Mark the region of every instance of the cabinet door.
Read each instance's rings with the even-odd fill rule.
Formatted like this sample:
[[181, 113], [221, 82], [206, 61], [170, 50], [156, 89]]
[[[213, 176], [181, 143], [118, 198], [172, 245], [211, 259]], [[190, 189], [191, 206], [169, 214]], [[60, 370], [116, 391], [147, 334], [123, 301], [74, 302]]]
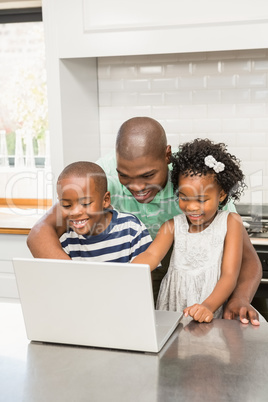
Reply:
[[59, 58], [112, 56], [121, 55], [154, 54], [222, 50], [263, 48], [267, 47], [268, 8], [266, 0], [247, 1], [243, 0], [201, 0], [167, 0], [163, 1], [145, 0], [126, 1], [118, 0], [59, 0], [55, 1], [43, 0], [43, 16], [52, 47], [58, 42]]

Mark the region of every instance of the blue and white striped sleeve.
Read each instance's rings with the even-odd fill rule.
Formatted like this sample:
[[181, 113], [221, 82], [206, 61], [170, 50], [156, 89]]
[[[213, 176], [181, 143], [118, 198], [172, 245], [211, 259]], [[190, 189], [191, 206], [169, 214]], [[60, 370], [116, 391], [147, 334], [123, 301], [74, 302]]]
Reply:
[[68, 237], [67, 233], [66, 232], [60, 237], [60, 240], [59, 238], [63, 251], [68, 255], [70, 255], [70, 253]]

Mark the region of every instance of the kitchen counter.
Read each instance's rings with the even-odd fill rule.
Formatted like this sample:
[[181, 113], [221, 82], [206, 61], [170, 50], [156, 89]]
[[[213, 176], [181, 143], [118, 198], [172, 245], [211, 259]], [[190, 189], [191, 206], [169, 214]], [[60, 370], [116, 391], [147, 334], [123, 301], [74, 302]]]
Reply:
[[35, 223], [39, 220], [46, 211], [46, 210], [27, 209], [27, 210], [16, 208], [12, 209], [4, 208], [0, 208], [0, 233], [7, 233], [8, 229], [10, 230], [10, 233], [15, 233], [17, 229], [19, 233], [27, 234]]
[[254, 245], [268, 245], [268, 238], [264, 238], [250, 237], [251, 243]]
[[267, 401], [268, 389], [268, 348], [267, 344], [268, 334], [268, 323], [261, 323], [260, 327], [244, 325], [237, 321], [215, 320], [209, 324], [198, 324], [185, 317], [159, 354], [148, 354], [115, 350], [29, 342], [26, 337], [20, 304], [16, 303], [0, 303], [0, 320], [1, 324], [0, 341], [0, 378], [1, 400], [8, 402], [21, 401], [34, 402], [38, 401], [63, 402], [83, 401], [98, 402], [106, 401], [143, 402], [196, 401], [200, 402], [231, 401], [238, 402]]
[[46, 213], [48, 207], [44, 208], [28, 206], [24, 207], [19, 207], [9, 208], [5, 206], [0, 206], [0, 233], [23, 234], [28, 234], [33, 225]]

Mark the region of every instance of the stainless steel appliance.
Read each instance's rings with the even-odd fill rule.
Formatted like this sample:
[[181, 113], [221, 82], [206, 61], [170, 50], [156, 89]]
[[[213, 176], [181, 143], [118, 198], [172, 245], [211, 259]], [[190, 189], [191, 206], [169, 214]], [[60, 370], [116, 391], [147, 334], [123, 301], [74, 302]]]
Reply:
[[252, 304], [266, 319], [268, 322], [268, 205], [266, 204], [258, 205], [240, 204], [236, 206], [237, 211], [241, 216], [245, 227], [248, 233], [254, 247], [261, 261], [263, 273], [262, 280], [253, 300]]

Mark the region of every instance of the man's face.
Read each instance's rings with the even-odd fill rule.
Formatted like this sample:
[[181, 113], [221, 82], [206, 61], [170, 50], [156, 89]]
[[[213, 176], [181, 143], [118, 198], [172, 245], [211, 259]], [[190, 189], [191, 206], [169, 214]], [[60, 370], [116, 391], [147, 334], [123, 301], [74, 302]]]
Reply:
[[123, 159], [117, 152], [117, 170], [120, 183], [126, 187], [137, 201], [141, 203], [148, 203], [152, 201], [158, 192], [164, 188], [168, 179], [168, 166], [171, 150], [170, 152], [170, 147], [167, 147], [167, 151], [163, 158], [156, 159], [151, 155], [144, 156], [131, 160]]

